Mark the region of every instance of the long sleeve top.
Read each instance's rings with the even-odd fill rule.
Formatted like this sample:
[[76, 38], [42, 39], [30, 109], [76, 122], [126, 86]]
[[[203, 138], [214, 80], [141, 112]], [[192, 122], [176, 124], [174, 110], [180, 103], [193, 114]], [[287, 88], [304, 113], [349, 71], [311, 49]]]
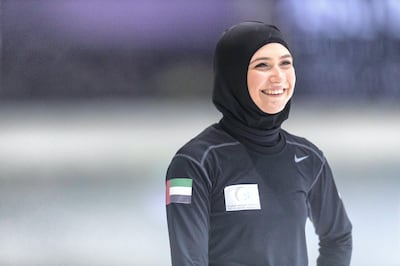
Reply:
[[306, 218], [310, 219], [319, 238], [319, 254], [317, 266], [345, 266], [350, 264], [352, 248], [352, 226], [338, 192], [328, 163], [322, 152], [314, 145], [306, 139], [290, 134], [284, 130], [280, 131], [281, 141], [265, 153], [250, 148], [228, 134], [217, 124], [213, 124], [182, 147], [173, 158], [167, 172], [166, 205], [172, 265], [177, 266], [199, 265], [204, 266], [248, 266], [253, 265], [284, 266], [307, 266], [308, 262], [305, 232]]

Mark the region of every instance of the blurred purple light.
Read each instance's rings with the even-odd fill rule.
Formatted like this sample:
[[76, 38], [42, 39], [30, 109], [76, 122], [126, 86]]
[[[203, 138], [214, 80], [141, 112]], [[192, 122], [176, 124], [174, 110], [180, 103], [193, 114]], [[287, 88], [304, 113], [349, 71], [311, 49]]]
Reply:
[[77, 0], [73, 1], [41, 1], [35, 5], [36, 13], [31, 10], [30, 14], [36, 15], [36, 21], [42, 30], [55, 34], [60, 38], [81, 42], [85, 44], [106, 45], [127, 45], [135, 47], [162, 46], [174, 46], [178, 43], [188, 46], [207, 45], [212, 37], [220, 33], [222, 29], [214, 26], [224, 21], [228, 21], [234, 17], [236, 12], [232, 4], [227, 4], [222, 1], [207, 0], [203, 1], [160, 0], [142, 1], [116, 1], [94, 0]]
[[321, 1], [307, 0], [300, 1], [294, 0], [281, 0], [278, 5], [282, 11], [290, 13], [296, 26], [307, 34], [315, 35], [315, 36], [333, 39], [344, 39], [348, 38], [361, 39], [373, 39], [380, 35], [383, 31], [390, 33], [392, 37], [400, 38], [400, 1], [394, 0], [374, 0], [370, 1], [358, 0], [349, 1], [345, 0], [319, 0]]

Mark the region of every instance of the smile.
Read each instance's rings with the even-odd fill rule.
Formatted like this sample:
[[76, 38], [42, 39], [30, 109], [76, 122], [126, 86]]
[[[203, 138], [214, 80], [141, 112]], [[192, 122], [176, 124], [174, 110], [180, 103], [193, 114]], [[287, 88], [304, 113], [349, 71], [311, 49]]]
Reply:
[[280, 95], [282, 94], [287, 90], [283, 88], [279, 89], [275, 89], [261, 90], [262, 93], [268, 95]]

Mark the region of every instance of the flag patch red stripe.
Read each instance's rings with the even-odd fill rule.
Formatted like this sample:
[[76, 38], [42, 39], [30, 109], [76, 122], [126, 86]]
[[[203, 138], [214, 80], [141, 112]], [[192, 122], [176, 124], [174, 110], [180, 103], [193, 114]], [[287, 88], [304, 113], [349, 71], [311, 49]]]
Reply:
[[170, 203], [170, 180], [167, 180], [166, 185], [166, 205], [169, 205]]

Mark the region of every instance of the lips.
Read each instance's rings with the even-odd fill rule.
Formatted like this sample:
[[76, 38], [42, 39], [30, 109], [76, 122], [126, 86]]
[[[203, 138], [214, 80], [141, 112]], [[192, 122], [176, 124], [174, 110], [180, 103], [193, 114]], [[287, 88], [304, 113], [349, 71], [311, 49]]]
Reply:
[[269, 89], [261, 90], [262, 93], [267, 95], [271, 95], [276, 96], [274, 95], [279, 95], [283, 94], [286, 90], [287, 89], [281, 88], [277, 89]]

